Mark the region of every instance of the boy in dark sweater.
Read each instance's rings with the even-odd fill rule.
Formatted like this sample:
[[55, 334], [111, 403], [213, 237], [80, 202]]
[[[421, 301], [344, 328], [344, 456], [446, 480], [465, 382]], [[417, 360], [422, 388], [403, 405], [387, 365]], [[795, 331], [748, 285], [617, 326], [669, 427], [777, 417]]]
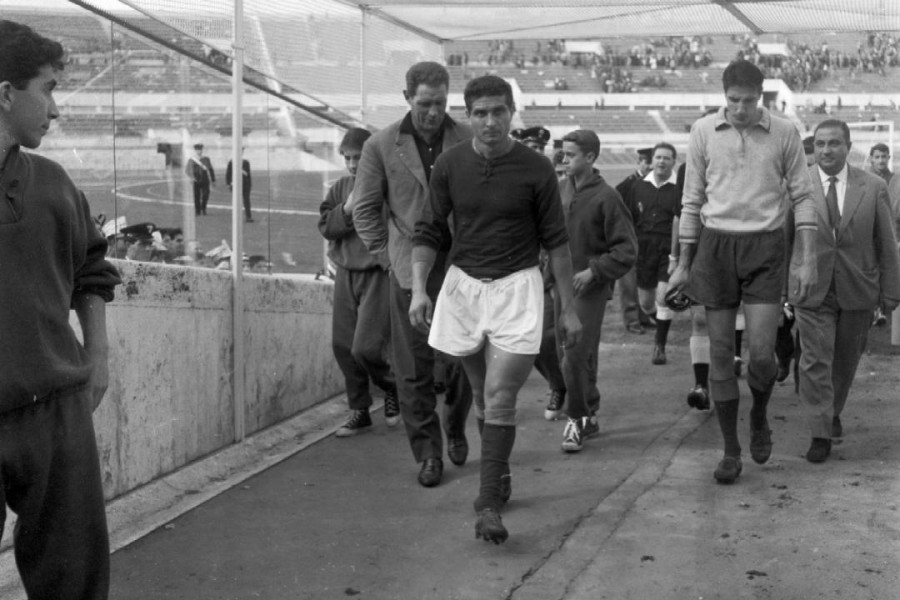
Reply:
[[[563, 149], [567, 175], [560, 188], [573, 267], [574, 306], [583, 329], [580, 341], [571, 347], [564, 347], [560, 338], [561, 367], [568, 392], [566, 408], [568, 420], [564, 430], [562, 449], [566, 452], [580, 452], [584, 440], [600, 433], [596, 415], [600, 401], [600, 394], [596, 386], [597, 352], [606, 304], [611, 295], [613, 283], [633, 267], [637, 254], [637, 242], [631, 214], [616, 190], [609, 186], [593, 167], [600, 150], [600, 140], [592, 130], [576, 130], [563, 137]], [[555, 304], [560, 309], [558, 296]]]
[[355, 178], [364, 142], [372, 135], [368, 130], [353, 127], [345, 134], [339, 148], [350, 174], [334, 183], [320, 207], [319, 231], [328, 242], [328, 255], [336, 267], [333, 316], [333, 348], [336, 360], [345, 378], [348, 401], [351, 414], [345, 424], [335, 432], [337, 437], [349, 437], [369, 429], [372, 424], [369, 409], [372, 404], [369, 385], [370, 379], [385, 392], [384, 412], [387, 425], [392, 428], [399, 423], [400, 417], [394, 377], [387, 359], [390, 347], [389, 278], [376, 257], [369, 253], [354, 229], [352, 218]]
[[[52, 94], [65, 61], [61, 45], [20, 24], [0, 19], [0, 265], [0, 450], [0, 530], [4, 524], [7, 504], [18, 516], [14, 542], [17, 565], [29, 598], [96, 600], [108, 598], [109, 550], [103, 490], [92, 416], [108, 386], [108, 347], [105, 308], [120, 280], [115, 268], [105, 260], [107, 243], [91, 219], [87, 201], [59, 164], [22, 150], [38, 148], [52, 121], [60, 115]], [[84, 336], [80, 343], [69, 324], [69, 309], [75, 309]]]

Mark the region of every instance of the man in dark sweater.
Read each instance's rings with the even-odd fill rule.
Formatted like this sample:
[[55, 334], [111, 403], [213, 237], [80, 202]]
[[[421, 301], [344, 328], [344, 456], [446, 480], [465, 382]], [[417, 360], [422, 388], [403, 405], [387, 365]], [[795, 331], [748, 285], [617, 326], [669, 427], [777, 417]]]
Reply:
[[[541, 343], [543, 312], [543, 282], [538, 264], [541, 246], [548, 252], [550, 268], [556, 280], [561, 309], [557, 325], [566, 346], [575, 344], [582, 330], [574, 309], [572, 286], [572, 266], [556, 176], [550, 162], [508, 136], [514, 107], [510, 85], [500, 77], [487, 75], [469, 81], [463, 95], [475, 138], [445, 151], [435, 163], [430, 183], [431, 196], [415, 229], [412, 258], [413, 286], [409, 312], [410, 322], [421, 331], [428, 331], [428, 343], [441, 352], [460, 357], [471, 385], [478, 426], [482, 432], [480, 492], [475, 502], [477, 537], [499, 544], [509, 537], [498, 513], [509, 495], [509, 459], [515, 439], [517, 394], [528, 376]], [[453, 232], [450, 265], [435, 305], [427, 293], [427, 282], [452, 212]]]
[[[566, 452], [580, 452], [584, 440], [600, 433], [596, 415], [600, 401], [600, 394], [596, 386], [597, 352], [606, 305], [612, 292], [612, 284], [635, 264], [637, 253], [637, 242], [631, 215], [617, 192], [611, 188], [593, 167], [600, 151], [600, 140], [592, 130], [575, 130], [562, 139], [568, 177], [562, 183], [561, 194], [574, 270], [573, 284], [575, 309], [583, 328], [581, 340], [572, 347], [561, 348], [561, 365], [568, 392], [566, 411], [569, 418], [564, 430], [562, 449]], [[561, 298], [557, 296], [556, 308], [559, 312]]]
[[369, 253], [354, 229], [352, 218], [355, 178], [364, 142], [372, 135], [368, 130], [352, 127], [343, 137], [339, 150], [345, 161], [349, 174], [333, 184], [320, 208], [319, 231], [328, 242], [328, 255], [336, 267], [333, 309], [332, 345], [336, 360], [344, 376], [348, 403], [351, 413], [346, 422], [336, 432], [336, 437], [350, 437], [368, 430], [372, 425], [369, 409], [372, 404], [370, 380], [385, 392], [384, 413], [386, 424], [390, 427], [396, 426], [400, 420], [394, 377], [387, 359], [390, 349], [389, 276], [376, 257]]
[[[65, 60], [62, 46], [19, 24], [0, 19], [0, 256], [4, 265], [0, 272], [0, 453], [0, 531], [4, 522], [7, 504], [18, 516], [14, 538], [16, 561], [28, 597], [70, 600], [100, 600], [109, 597], [109, 549], [103, 490], [92, 417], [109, 383], [105, 306], [120, 280], [116, 269], [104, 258], [108, 244], [91, 219], [88, 202], [59, 164], [22, 150], [37, 148], [59, 111], [52, 95]], [[80, 342], [69, 325], [69, 311], [74, 308], [84, 336]]]

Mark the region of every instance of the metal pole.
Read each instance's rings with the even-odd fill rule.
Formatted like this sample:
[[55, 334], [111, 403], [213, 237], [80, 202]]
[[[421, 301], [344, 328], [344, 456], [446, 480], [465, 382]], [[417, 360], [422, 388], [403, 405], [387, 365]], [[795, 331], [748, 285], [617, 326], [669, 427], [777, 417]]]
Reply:
[[244, 41], [243, 30], [243, 0], [235, 0], [234, 8], [233, 35], [232, 91], [233, 98], [232, 133], [232, 241], [233, 321], [233, 346], [234, 350], [232, 360], [234, 412], [234, 438], [237, 443], [245, 438], [245, 415], [244, 330], [244, 297], [243, 290], [242, 195], [243, 179], [242, 166], [243, 122], [242, 118]]
[[361, 92], [360, 107], [360, 123], [366, 125], [367, 91], [366, 73], [367, 69], [366, 35], [367, 23], [367, 12], [365, 8], [361, 8], [361, 15], [360, 46], [360, 88]]

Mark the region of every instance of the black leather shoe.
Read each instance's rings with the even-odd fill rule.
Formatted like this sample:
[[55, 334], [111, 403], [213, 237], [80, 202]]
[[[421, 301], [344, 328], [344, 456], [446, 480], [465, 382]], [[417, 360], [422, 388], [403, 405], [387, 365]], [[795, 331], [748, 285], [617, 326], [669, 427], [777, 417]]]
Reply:
[[425, 487], [434, 487], [440, 484], [442, 478], [443, 466], [441, 458], [429, 458], [424, 460], [418, 478], [418, 482]]
[[841, 438], [843, 432], [842, 428], [842, 424], [839, 416], [834, 416], [832, 422], [832, 434], [831, 434], [833, 438]]
[[822, 463], [827, 459], [831, 451], [832, 443], [830, 439], [820, 438], [813, 438], [811, 445], [806, 455], [806, 459], [810, 462], [815, 463]]
[[454, 465], [460, 466], [464, 465], [467, 459], [469, 447], [464, 434], [457, 437], [447, 437], [447, 453], [450, 460]]

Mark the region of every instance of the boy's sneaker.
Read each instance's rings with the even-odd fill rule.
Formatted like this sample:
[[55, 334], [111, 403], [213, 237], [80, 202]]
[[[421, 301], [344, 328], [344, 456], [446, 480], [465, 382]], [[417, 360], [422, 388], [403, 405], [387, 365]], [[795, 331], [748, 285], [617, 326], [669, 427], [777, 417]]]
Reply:
[[335, 437], [350, 437], [369, 430], [373, 424], [368, 409], [353, 410], [348, 420], [335, 433]]
[[710, 404], [709, 395], [706, 388], [698, 384], [690, 391], [687, 397], [687, 402], [689, 406], [698, 410], [710, 410]]
[[585, 440], [599, 436], [599, 423], [596, 416], [592, 414], [582, 419], [582, 439]]
[[385, 393], [384, 400], [384, 414], [386, 425], [389, 427], [394, 427], [400, 423], [400, 415], [399, 402], [396, 394], [396, 390], [389, 390]]
[[545, 420], [551, 421], [559, 419], [561, 415], [565, 399], [565, 392], [561, 392], [556, 390], [551, 390], [550, 399], [544, 413]]
[[578, 452], [582, 449], [583, 443], [583, 439], [582, 420], [569, 418], [564, 431], [564, 439], [562, 443], [562, 451], [570, 453]]

